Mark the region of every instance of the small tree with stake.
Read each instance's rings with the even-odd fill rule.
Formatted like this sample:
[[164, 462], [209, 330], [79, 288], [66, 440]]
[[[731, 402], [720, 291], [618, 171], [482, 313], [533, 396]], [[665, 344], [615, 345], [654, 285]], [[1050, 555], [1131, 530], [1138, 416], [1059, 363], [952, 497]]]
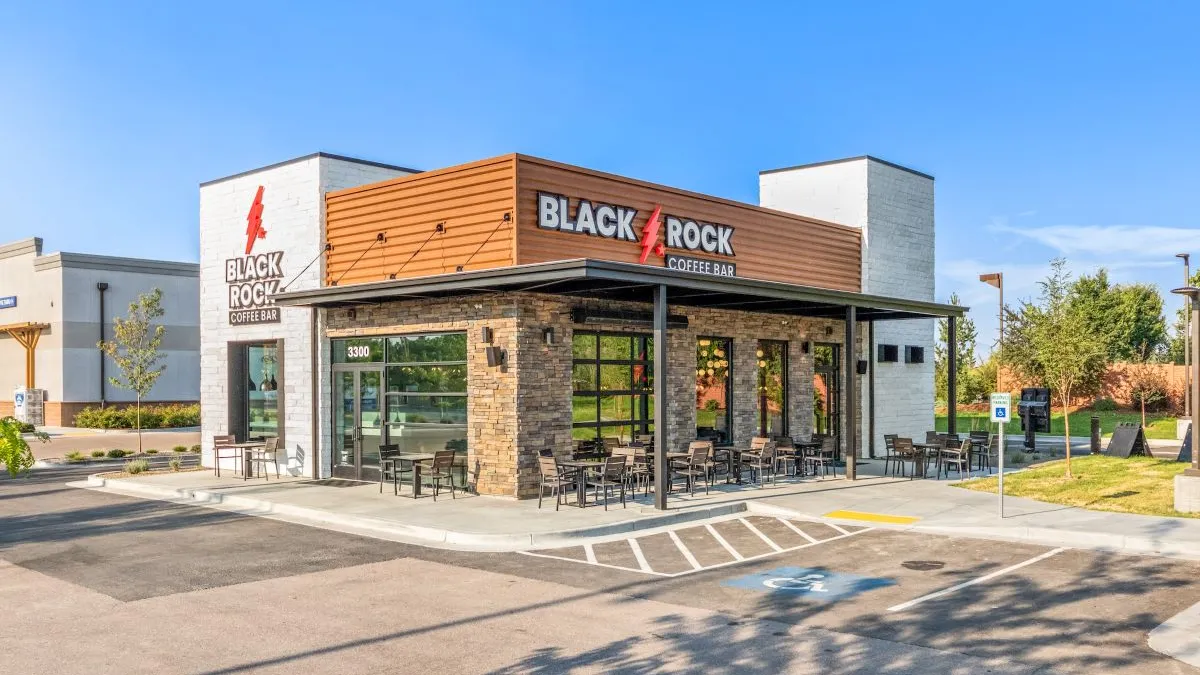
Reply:
[[136, 424], [138, 436], [138, 452], [142, 452], [141, 401], [151, 390], [166, 367], [157, 365], [164, 357], [159, 349], [166, 329], [161, 325], [153, 326], [151, 322], [163, 316], [164, 312], [161, 306], [162, 291], [156, 287], [151, 292], [139, 295], [136, 301], [130, 303], [127, 318], [114, 317], [113, 340], [99, 342], [98, 347], [113, 360], [121, 372], [122, 378], [110, 377], [109, 381], [115, 386], [133, 391], [137, 398]]
[[1069, 418], [1073, 397], [1088, 393], [1098, 385], [1107, 365], [1107, 350], [1104, 342], [1094, 334], [1085, 314], [1073, 303], [1069, 290], [1070, 275], [1066, 272], [1064, 259], [1057, 259], [1052, 262], [1052, 273], [1040, 284], [1042, 289], [1040, 303], [1025, 301], [1016, 312], [1005, 307], [1008, 326], [1001, 352], [1003, 361], [1027, 380], [1041, 383], [1050, 388], [1053, 397], [1063, 411], [1065, 428], [1066, 458], [1065, 477], [1071, 478], [1071, 446]]

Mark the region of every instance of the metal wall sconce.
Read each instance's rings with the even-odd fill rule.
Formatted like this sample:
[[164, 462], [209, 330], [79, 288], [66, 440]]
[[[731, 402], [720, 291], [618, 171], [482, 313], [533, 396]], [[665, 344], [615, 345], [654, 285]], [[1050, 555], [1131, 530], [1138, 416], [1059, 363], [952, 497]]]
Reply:
[[348, 319], [353, 320], [357, 319], [356, 318], [356, 309], [351, 308], [347, 310], [347, 315]]
[[494, 335], [493, 330], [489, 327], [482, 327], [481, 336], [481, 342], [488, 344], [492, 344]]
[[543, 340], [546, 345], [554, 345], [554, 331], [553, 327], [543, 328]]
[[504, 351], [502, 348], [495, 346], [490, 346], [485, 349], [487, 360], [487, 365], [490, 367], [499, 367], [504, 365], [506, 356]]
[[810, 354], [812, 347], [812, 343], [809, 341], [805, 341], [801, 343], [801, 350], [803, 354]]

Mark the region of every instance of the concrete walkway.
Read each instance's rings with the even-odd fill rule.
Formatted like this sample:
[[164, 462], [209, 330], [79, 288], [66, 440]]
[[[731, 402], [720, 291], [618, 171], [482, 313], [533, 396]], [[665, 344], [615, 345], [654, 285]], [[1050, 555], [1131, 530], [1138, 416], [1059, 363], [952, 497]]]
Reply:
[[1020, 497], [1005, 497], [1005, 518], [999, 518], [997, 495], [953, 487], [950, 480], [903, 480], [877, 479], [807, 490], [770, 498], [752, 505], [751, 510], [772, 510], [778, 515], [822, 517], [844, 522], [957, 536], [1018, 541], [1096, 550], [1200, 559], [1200, 519], [1160, 517], [1097, 511], [1046, 503]]
[[478, 550], [517, 550], [575, 544], [586, 539], [605, 538], [745, 511], [968, 537], [1007, 540], [1098, 550], [1200, 559], [1200, 519], [1170, 518], [1092, 511], [1007, 496], [1005, 518], [999, 518], [996, 495], [953, 487], [948, 480], [913, 480], [878, 476], [879, 462], [860, 462], [858, 482], [835, 479], [789, 479], [763, 488], [717, 484], [710, 495], [672, 492], [668, 512], [655, 511], [651, 499], [641, 494], [624, 509], [616, 502], [610, 508], [563, 506], [557, 513], [550, 498], [540, 510], [536, 501], [467, 495], [413, 498], [393, 496], [386, 487], [382, 496], [376, 484], [298, 479], [244, 481], [235, 477], [217, 478], [207, 471], [164, 474], [117, 480], [94, 477], [76, 486], [103, 489], [148, 498], [187, 502], [399, 541]]
[[378, 483], [287, 478], [281, 480], [243, 479], [227, 474], [219, 479], [207, 470], [139, 476], [114, 480], [95, 475], [71, 486], [105, 490], [133, 496], [196, 504], [397, 541], [471, 550], [507, 551], [558, 546], [590, 538], [620, 536], [635, 531], [671, 526], [687, 521], [727, 515], [746, 510], [745, 496], [781, 495], [804, 486], [803, 481], [784, 482], [764, 488], [719, 484], [706, 496], [702, 489], [691, 497], [685, 492], [672, 493], [668, 512], [653, 509], [653, 496], [630, 497], [625, 508], [614, 498], [607, 509], [593, 505], [580, 509], [572, 501], [556, 512], [553, 499], [547, 497], [539, 510], [537, 500], [522, 500], [457, 493], [457, 499], [444, 490], [435, 502], [428, 487], [419, 499], [411, 499], [411, 486], [402, 485], [402, 496], [393, 496], [390, 484], [380, 493]]

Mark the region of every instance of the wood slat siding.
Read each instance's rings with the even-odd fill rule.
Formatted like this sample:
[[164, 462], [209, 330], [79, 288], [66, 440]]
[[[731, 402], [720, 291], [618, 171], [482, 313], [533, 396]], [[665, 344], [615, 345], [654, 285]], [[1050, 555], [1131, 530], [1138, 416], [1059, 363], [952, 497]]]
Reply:
[[[339, 285], [385, 280], [395, 273], [400, 278], [453, 272], [459, 264], [472, 270], [583, 257], [637, 263], [642, 244], [538, 228], [536, 194], [541, 191], [570, 196], [573, 209], [579, 198], [638, 209], [632, 228], [639, 237], [655, 206], [662, 206], [663, 214], [735, 227], [733, 257], [668, 249], [668, 253], [737, 264], [737, 276], [851, 291], [861, 291], [861, 234], [858, 229], [522, 155], [513, 154], [326, 194], [327, 237], [334, 249], [326, 254], [326, 286], [337, 280]], [[446, 234], [430, 237], [437, 222], [446, 222]], [[386, 244], [371, 246], [381, 231], [387, 238]], [[663, 265], [663, 260], [652, 254], [646, 264]], [[504, 212], [514, 213], [512, 222], [502, 223]], [[428, 239], [423, 248], [405, 265], [405, 262]]]
[[[737, 276], [858, 292], [861, 288], [861, 232], [856, 228], [835, 224], [531, 157], [517, 155], [517, 263], [523, 264], [575, 258], [592, 258], [637, 263], [642, 252], [642, 244], [581, 234], [540, 229], [537, 225], [537, 192], [542, 191], [570, 197], [572, 218], [578, 198], [638, 209], [632, 228], [639, 237], [655, 207], [661, 205], [663, 214], [735, 227], [732, 241], [735, 257], [669, 249], [666, 253], [735, 263]], [[646, 264], [662, 265], [665, 261], [652, 253]], [[665, 222], [660, 234], [665, 238]]]
[[[339, 285], [385, 280], [395, 272], [399, 278], [454, 272], [458, 264], [469, 270], [514, 265], [514, 221], [502, 223], [504, 212], [514, 212], [515, 176], [515, 156], [509, 155], [334, 192], [326, 194], [326, 217], [327, 237], [334, 249], [326, 253], [326, 286], [340, 278]], [[445, 234], [432, 234], [438, 222], [445, 222]], [[382, 231], [388, 242], [371, 246]], [[428, 242], [406, 265], [405, 263], [428, 238]]]

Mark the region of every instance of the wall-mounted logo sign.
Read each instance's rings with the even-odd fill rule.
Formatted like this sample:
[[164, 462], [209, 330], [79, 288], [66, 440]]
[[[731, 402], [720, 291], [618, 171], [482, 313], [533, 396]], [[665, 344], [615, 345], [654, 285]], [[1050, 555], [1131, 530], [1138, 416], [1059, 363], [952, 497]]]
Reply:
[[656, 207], [641, 229], [641, 239], [634, 233], [633, 224], [638, 211], [628, 207], [593, 202], [583, 199], [573, 200], [565, 196], [550, 193], [538, 192], [538, 228], [641, 243], [642, 247], [639, 262], [644, 264], [651, 253], [665, 260], [668, 268], [720, 276], [735, 276], [734, 264], [668, 255], [666, 250], [671, 249], [734, 257], [735, 252], [731, 242], [736, 229], [727, 225], [701, 222], [688, 218], [663, 214], [661, 206]]
[[259, 186], [255, 197], [247, 217], [247, 227], [246, 232], [247, 238], [247, 242], [245, 250], [245, 255], [251, 254], [254, 245], [257, 240], [265, 238], [267, 231], [263, 228], [261, 219], [263, 211], [262, 199], [264, 191], [264, 186]]
[[0, 297], [0, 309], [12, 308], [17, 306], [17, 296], [7, 296], [3, 297]]
[[264, 190], [261, 185], [258, 189], [247, 218], [247, 229], [246, 256], [237, 258], [227, 259], [225, 279], [228, 286], [229, 310], [229, 321], [231, 325], [247, 325], [280, 322], [280, 310], [269, 297], [277, 292], [284, 276], [282, 269], [283, 251], [277, 251], [250, 255], [256, 240], [265, 238], [266, 232], [262, 223], [263, 206], [262, 199]]

